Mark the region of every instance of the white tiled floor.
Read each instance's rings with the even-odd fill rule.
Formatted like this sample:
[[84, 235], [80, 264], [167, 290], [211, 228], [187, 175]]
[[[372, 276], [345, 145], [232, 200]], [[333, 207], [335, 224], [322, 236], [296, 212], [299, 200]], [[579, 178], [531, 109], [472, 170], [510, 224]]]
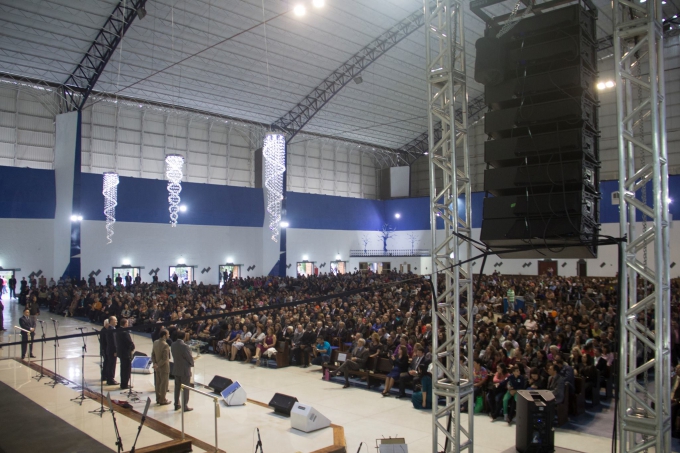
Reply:
[[[414, 410], [410, 401], [382, 398], [378, 393], [355, 388], [343, 389], [337, 384], [323, 381], [317, 367], [305, 369], [290, 367], [278, 370], [259, 368], [224, 360], [212, 355], [204, 355], [196, 361], [195, 382], [207, 383], [217, 374], [239, 381], [247, 391], [248, 398], [267, 403], [276, 392], [297, 397], [300, 401], [312, 405], [333, 422], [344, 427], [348, 450], [354, 452], [362, 441], [373, 449], [377, 438], [392, 436], [405, 437], [411, 453], [431, 452], [432, 413]], [[218, 422], [219, 446], [229, 453], [254, 451], [254, 429], [259, 426], [265, 451], [276, 453], [309, 452], [332, 444], [332, 430], [326, 429], [307, 434], [291, 429], [289, 419], [276, 416], [268, 409], [251, 404], [241, 407], [222, 407]], [[111, 446], [112, 424], [110, 417], [102, 419], [86, 412], [97, 406], [93, 401], [87, 401], [82, 408], [67, 400], [75, 395], [74, 391], [63, 386], [52, 389], [29, 378], [33, 374], [24, 367], [13, 365], [14, 361], [1, 361], [0, 366], [0, 380], [13, 386], [24, 394], [105, 444]], [[480, 453], [514, 451], [515, 429], [502, 422], [490, 423], [487, 416], [475, 416], [475, 452]], [[190, 405], [196, 409], [185, 417], [186, 432], [210, 444], [214, 443], [213, 405], [210, 399], [192, 393]], [[578, 451], [598, 453], [611, 449], [610, 438], [559, 430], [556, 434], [556, 445]], [[80, 382], [81, 338], [61, 340], [59, 352], [59, 373], [72, 380]], [[149, 416], [181, 430], [180, 415], [172, 409], [172, 405], [160, 407], [152, 404]], [[85, 363], [86, 384], [94, 390], [99, 390], [99, 358], [87, 357]], [[144, 400], [148, 395], [154, 400], [152, 375], [133, 375], [133, 384]], [[75, 326], [92, 326], [71, 318], [58, 317], [60, 335], [76, 333]], [[5, 328], [10, 329], [21, 313], [14, 302], [5, 301]], [[129, 421], [121, 427], [124, 444], [128, 449], [136, 432], [136, 423]], [[135, 334], [133, 340], [138, 350], [150, 355], [152, 344], [149, 338]], [[53, 349], [51, 344], [45, 348], [45, 368], [53, 369]], [[97, 355], [99, 348], [96, 337], [88, 337], [88, 354]], [[145, 429], [145, 445], [162, 441], [155, 438], [162, 436]], [[111, 390], [113, 399], [124, 399], [117, 387], [104, 387], [104, 392]], [[53, 335], [49, 313], [42, 313], [41, 318], [49, 322], [48, 337]], [[2, 350], [2, 357], [8, 357], [10, 347]], [[8, 332], [4, 332], [3, 342], [9, 342]], [[137, 410], [143, 410], [142, 404], [134, 404]], [[39, 357], [40, 347], [33, 352]]]

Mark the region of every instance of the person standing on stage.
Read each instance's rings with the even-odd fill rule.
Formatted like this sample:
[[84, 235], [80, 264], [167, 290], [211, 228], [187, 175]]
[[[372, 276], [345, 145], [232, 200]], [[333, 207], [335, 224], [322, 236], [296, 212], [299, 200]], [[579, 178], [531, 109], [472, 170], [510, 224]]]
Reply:
[[100, 356], [102, 360], [101, 377], [101, 381], [107, 381], [106, 377], [108, 372], [108, 361], [106, 351], [107, 347], [106, 344], [109, 320], [105, 319], [103, 323], [103, 327], [99, 333], [100, 351]]
[[117, 324], [117, 319], [114, 315], [109, 318], [109, 324], [106, 333], [105, 365], [107, 365], [107, 369], [105, 371], [105, 376], [107, 385], [118, 385], [114, 378], [115, 377], [116, 363], [117, 359], [115, 338], [114, 337]]
[[[173, 372], [175, 381], [174, 398], [175, 410], [181, 409], [180, 400], [179, 401], [181, 385], [190, 385], [191, 369], [194, 365], [194, 361], [190, 349], [179, 336], [176, 330], [173, 334], [171, 350], [174, 363], [174, 367]], [[184, 391], [184, 411], [187, 412], [194, 409], [188, 407], [189, 395], [189, 391]]]
[[[116, 354], [120, 361], [120, 389], [128, 389], [130, 384], [131, 366], [132, 358], [135, 347], [134, 343], [132, 341], [129, 331], [121, 331], [116, 333], [115, 337], [116, 349]], [[128, 327], [128, 319], [123, 318], [120, 325], [122, 329]]]
[[169, 332], [165, 329], [161, 329], [159, 338], [154, 342], [151, 357], [154, 370], [154, 379], [156, 395], [156, 402], [160, 405], [166, 405], [171, 403], [166, 397], [169, 384], [170, 362], [171, 356], [170, 351], [170, 347], [167, 342]]
[[[30, 312], [27, 308], [23, 311], [24, 316], [20, 318], [19, 322], [20, 326], [23, 330], [21, 332], [21, 358], [24, 359], [26, 355], [29, 338], [30, 333], [30, 349], [29, 354], [31, 358], [35, 358], [32, 351], [34, 335], [35, 335], [35, 322], [29, 317]], [[29, 332], [25, 332], [25, 330]]]

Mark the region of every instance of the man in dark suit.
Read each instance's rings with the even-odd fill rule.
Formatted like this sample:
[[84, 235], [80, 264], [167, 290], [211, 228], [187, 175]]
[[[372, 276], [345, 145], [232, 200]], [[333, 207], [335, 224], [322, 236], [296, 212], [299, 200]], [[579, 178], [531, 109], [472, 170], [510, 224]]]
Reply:
[[563, 402], [564, 398], [565, 378], [559, 374], [558, 366], [554, 364], [550, 364], [548, 368], [549, 379], [548, 380], [547, 390], [549, 390], [553, 392], [555, 399], [555, 404], [559, 404]]
[[16, 298], [16, 287], [17, 281], [15, 275], [13, 274], [8, 283], [9, 289], [10, 299], [12, 298]]
[[[35, 334], [35, 322], [30, 317], [30, 313], [29, 309], [25, 309], [22, 316], [19, 321], [20, 326], [23, 330], [21, 332], [21, 358], [24, 359], [26, 355], [29, 338], [30, 334], [30, 349], [29, 354], [31, 358], [35, 358], [32, 352], [33, 341]], [[27, 333], [24, 330], [28, 331]]]
[[334, 373], [335, 377], [341, 373], [344, 373], [345, 381], [343, 388], [349, 388], [349, 373], [352, 371], [357, 371], [364, 367], [369, 355], [369, 350], [365, 346], [365, 339], [361, 338], [357, 341], [357, 345], [352, 352], [352, 357], [343, 363]]
[[318, 336], [315, 333], [311, 324], [309, 324], [306, 330], [303, 334], [300, 340], [301, 360], [301, 365], [305, 368], [309, 367], [310, 359], [310, 354], [312, 354], [312, 349]]
[[107, 385], [117, 385], [120, 384], [114, 380], [115, 374], [117, 357], [116, 344], [114, 336], [117, 323], [117, 319], [114, 315], [109, 318], [109, 324], [105, 333], [106, 340], [105, 341], [106, 345], [105, 356], [105, 377]]
[[101, 330], [99, 334], [100, 350], [100, 355], [102, 359], [101, 380], [103, 381], [107, 381], [108, 366], [108, 361], [106, 352], [107, 350], [108, 323], [108, 319], [105, 319]]
[[[128, 389], [131, 372], [131, 365], [132, 357], [135, 346], [131, 338], [129, 331], [123, 331], [115, 333], [116, 354], [120, 360], [120, 385], [121, 389]], [[121, 328], [125, 328], [128, 327], [128, 319], [123, 318], [121, 321]]]
[[[194, 365], [194, 361], [190, 349], [178, 335], [178, 331], [176, 329], [173, 333], [171, 351], [174, 362], [173, 373], [175, 381], [174, 400], [175, 410], [181, 409], [180, 400], [180, 393], [181, 385], [190, 385], [191, 375], [191, 369]], [[184, 412], [192, 411], [193, 409], [188, 407], [189, 395], [190, 391], [184, 390]]]
[[415, 347], [414, 355], [409, 365], [408, 371], [401, 374], [399, 378], [399, 393], [397, 398], [402, 398], [406, 396], [405, 393], [406, 384], [410, 382], [417, 383], [420, 381], [420, 376], [418, 372], [419, 366], [422, 364], [428, 365], [424, 352], [424, 348], [419, 343]]

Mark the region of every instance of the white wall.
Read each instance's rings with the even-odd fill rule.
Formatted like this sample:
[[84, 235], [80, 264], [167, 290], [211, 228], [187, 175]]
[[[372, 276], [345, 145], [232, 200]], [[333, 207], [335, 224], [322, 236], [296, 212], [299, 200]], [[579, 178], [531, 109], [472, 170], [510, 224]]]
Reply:
[[54, 219], [14, 219], [0, 218], [0, 265], [4, 268], [19, 268], [23, 270], [17, 275], [20, 281], [22, 276], [27, 276], [32, 272], [42, 270], [47, 279], [54, 277], [56, 281], [61, 274], [54, 276], [53, 267]]

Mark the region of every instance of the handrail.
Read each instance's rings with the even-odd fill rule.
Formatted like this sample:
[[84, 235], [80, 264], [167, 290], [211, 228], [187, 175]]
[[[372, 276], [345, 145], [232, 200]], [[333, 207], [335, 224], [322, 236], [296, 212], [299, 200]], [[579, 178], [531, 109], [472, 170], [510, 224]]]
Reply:
[[214, 405], [215, 434], [215, 452], [218, 453], [218, 433], [217, 420], [220, 416], [219, 402], [219, 398], [207, 392], [202, 391], [186, 385], [182, 383], [180, 391], [180, 398], [182, 406], [181, 414], [182, 434], [182, 440], [185, 440], [184, 423], [184, 411], [185, 413], [184, 393], [185, 389], [195, 392], [213, 399]]
[[350, 257], [407, 257], [411, 256], [415, 257], [430, 256], [431, 253], [429, 249], [387, 249], [389, 250], [379, 249], [358, 250], [350, 250]]

